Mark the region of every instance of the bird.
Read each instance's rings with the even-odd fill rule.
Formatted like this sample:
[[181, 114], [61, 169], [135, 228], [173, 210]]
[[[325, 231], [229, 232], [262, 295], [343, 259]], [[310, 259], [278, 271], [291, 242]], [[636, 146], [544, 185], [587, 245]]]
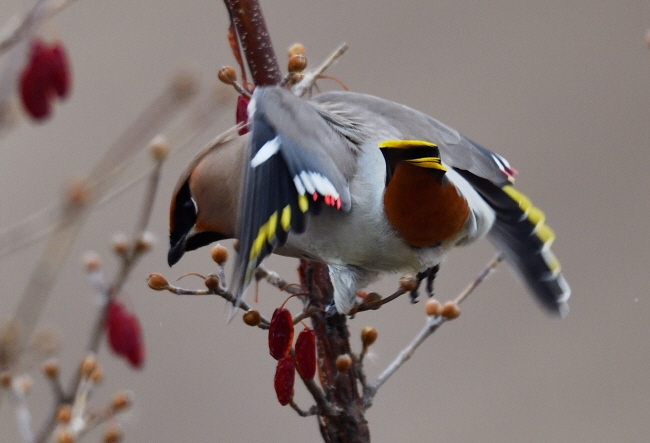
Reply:
[[172, 267], [185, 253], [223, 239], [237, 238], [239, 242], [231, 290], [239, 301], [262, 261], [272, 253], [327, 263], [334, 292], [334, 306], [339, 314], [353, 313], [358, 292], [383, 274], [413, 272], [425, 275], [443, 261], [451, 249], [487, 237], [504, 256], [505, 260], [543, 308], [562, 317], [567, 314], [571, 290], [550, 247], [556, 235], [545, 222], [545, 214], [512, 185], [517, 171], [501, 156], [485, 148], [437, 120], [411, 107], [371, 95], [347, 91], [328, 91], [303, 100], [283, 86], [257, 86], [248, 105], [249, 133], [239, 137], [231, 130], [194, 157], [177, 180], [170, 207], [170, 244], [167, 261]]

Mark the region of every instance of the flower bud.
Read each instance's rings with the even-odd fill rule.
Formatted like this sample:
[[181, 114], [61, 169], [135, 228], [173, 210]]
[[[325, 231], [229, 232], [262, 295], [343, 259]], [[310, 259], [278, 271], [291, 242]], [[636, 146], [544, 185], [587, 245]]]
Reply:
[[107, 428], [104, 434], [104, 443], [117, 443], [123, 441], [123, 434], [121, 430], [115, 423], [111, 423]]
[[93, 251], [89, 251], [84, 255], [82, 263], [84, 268], [87, 272], [91, 272], [96, 271], [100, 268], [101, 264], [101, 260], [99, 255]]
[[98, 368], [98, 364], [96, 359], [94, 355], [90, 354], [83, 359], [80, 366], [80, 372], [83, 378], [88, 379], [94, 371]]
[[307, 66], [307, 60], [305, 56], [300, 54], [295, 55], [291, 56], [288, 62], [288, 71], [291, 73], [297, 73], [301, 72], [305, 70]]
[[65, 424], [69, 423], [71, 419], [72, 415], [72, 410], [71, 406], [67, 404], [63, 404], [58, 407], [56, 415], [56, 420], [58, 423]]
[[66, 429], [64, 429], [57, 432], [56, 437], [56, 443], [74, 443], [76, 440], [73, 434], [70, 430]]
[[336, 367], [339, 372], [344, 372], [348, 370], [351, 366], [352, 364], [352, 359], [349, 354], [343, 354], [338, 356], [335, 363]]
[[158, 291], [165, 290], [170, 287], [168, 282], [164, 276], [158, 273], [153, 273], [148, 276], [147, 281], [148, 286], [152, 289]]
[[212, 248], [211, 251], [211, 256], [212, 258], [217, 264], [222, 265], [227, 261], [228, 257], [228, 249], [218, 244]]
[[378, 334], [375, 328], [371, 327], [364, 327], [361, 332], [361, 340], [364, 348], [366, 348], [373, 344], [376, 340], [378, 336]]
[[418, 285], [418, 281], [417, 277], [413, 274], [408, 273], [410, 274], [406, 274], [401, 277], [399, 282], [402, 289], [406, 291], [410, 291], [414, 290], [417, 286]]
[[209, 274], [205, 279], [204, 283], [206, 287], [212, 291], [218, 290], [220, 281], [218, 276], [213, 274]]
[[433, 298], [430, 298], [425, 304], [425, 309], [426, 315], [431, 316], [437, 316], [441, 315], [442, 309], [442, 307], [439, 301]]
[[255, 326], [259, 325], [261, 321], [261, 317], [260, 313], [256, 310], [250, 310], [245, 313], [244, 312], [243, 319], [244, 323], [250, 326]]
[[149, 145], [148, 149], [154, 160], [159, 161], [164, 161], [167, 157], [171, 148], [166, 138], [162, 135], [158, 135], [153, 138]]
[[229, 85], [233, 85], [237, 77], [235, 69], [231, 66], [224, 66], [218, 73], [218, 79], [223, 83]]
[[114, 234], [111, 240], [112, 247], [114, 252], [119, 256], [124, 256], [128, 253], [129, 249], [129, 243], [128, 239], [124, 233], [119, 232]]
[[155, 243], [156, 239], [154, 234], [149, 231], [145, 231], [140, 238], [136, 241], [135, 248], [136, 252], [141, 253], [148, 252], [152, 248]]
[[126, 391], [120, 391], [113, 396], [111, 400], [110, 406], [113, 412], [118, 412], [123, 410], [131, 406], [133, 401], [131, 392]]
[[294, 43], [293, 45], [289, 47], [288, 52], [288, 57], [290, 58], [295, 55], [303, 55], [303, 57], [306, 53], [304, 45], [300, 43]]
[[42, 371], [45, 376], [52, 379], [58, 376], [60, 371], [60, 365], [57, 359], [50, 359], [43, 364]]
[[444, 318], [448, 320], [452, 320], [458, 318], [460, 314], [460, 309], [457, 303], [453, 301], [449, 301], [445, 303], [442, 308], [441, 314]]

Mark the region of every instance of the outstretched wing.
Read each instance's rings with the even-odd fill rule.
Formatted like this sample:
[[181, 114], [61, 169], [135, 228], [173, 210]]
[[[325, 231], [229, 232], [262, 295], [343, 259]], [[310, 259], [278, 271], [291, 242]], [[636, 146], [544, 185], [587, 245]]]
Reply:
[[349, 210], [351, 205], [348, 180], [351, 175], [356, 154], [348, 148], [349, 143], [321, 117], [311, 104], [278, 87], [257, 87], [249, 112], [252, 124], [250, 142], [247, 148], [247, 160], [244, 173], [243, 192], [239, 207], [238, 226], [239, 251], [234, 276], [233, 293], [239, 300], [253, 276], [255, 269], [276, 247], [285, 244], [289, 232], [302, 233], [307, 228], [308, 214], [317, 215], [324, 205], [340, 210]]

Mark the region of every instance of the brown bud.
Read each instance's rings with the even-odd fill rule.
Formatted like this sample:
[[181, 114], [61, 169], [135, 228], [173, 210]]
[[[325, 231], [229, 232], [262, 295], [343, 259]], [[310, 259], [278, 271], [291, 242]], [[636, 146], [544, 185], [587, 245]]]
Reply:
[[111, 241], [113, 250], [116, 254], [120, 256], [124, 256], [128, 253], [129, 249], [129, 242], [125, 234], [121, 233], [117, 233], [113, 235]]
[[352, 359], [349, 354], [342, 354], [337, 357], [336, 362], [336, 367], [339, 372], [344, 372], [348, 370], [351, 366], [352, 364]]
[[101, 265], [101, 261], [99, 255], [93, 251], [89, 251], [84, 255], [82, 264], [84, 268], [87, 272], [91, 272], [95, 271], [99, 269]]
[[290, 58], [295, 55], [303, 55], [303, 57], [306, 53], [305, 48], [301, 43], [294, 43], [293, 45], [289, 47], [288, 52], [288, 58]]
[[76, 440], [73, 434], [70, 430], [64, 429], [57, 432], [55, 439], [56, 437], [56, 443], [74, 443]]
[[82, 178], [78, 178], [69, 183], [65, 191], [65, 196], [68, 204], [75, 206], [84, 206], [90, 201], [91, 195], [91, 189], [86, 180]]
[[112, 397], [110, 406], [113, 411], [116, 412], [123, 410], [128, 407], [132, 404], [132, 396], [130, 392], [124, 391], [120, 391]]
[[26, 395], [30, 393], [33, 387], [33, 381], [30, 376], [24, 376], [18, 377], [14, 379], [14, 388], [19, 392], [24, 395]]
[[123, 440], [123, 434], [120, 428], [115, 423], [111, 423], [105, 431], [104, 436], [104, 443], [117, 443]]
[[45, 376], [49, 378], [54, 378], [58, 376], [60, 369], [60, 365], [57, 359], [50, 359], [43, 364], [42, 371]]
[[439, 301], [433, 298], [430, 298], [425, 304], [425, 309], [426, 315], [431, 316], [437, 316], [441, 315], [442, 309], [442, 307]]
[[244, 312], [243, 319], [244, 323], [250, 326], [258, 326], [261, 321], [261, 317], [260, 313], [256, 310], [250, 310], [245, 313]]
[[368, 294], [363, 298], [363, 304], [370, 304], [368, 305], [376, 304], [376, 306], [372, 307], [370, 307], [374, 310], [380, 309], [381, 305], [382, 304], [377, 303], [377, 302], [381, 301], [382, 297], [381, 295], [375, 292], [372, 292]]
[[89, 378], [92, 374], [98, 367], [98, 363], [94, 355], [90, 354], [83, 359], [80, 366], [80, 372], [83, 378]]
[[149, 145], [148, 149], [154, 160], [159, 162], [164, 161], [167, 157], [171, 148], [168, 142], [165, 137], [161, 135], [157, 135], [157, 136], [153, 138]]
[[199, 89], [199, 82], [195, 73], [189, 69], [183, 69], [176, 73], [171, 82], [170, 88], [174, 98], [177, 100], [184, 101], [195, 95]]
[[158, 273], [153, 273], [148, 276], [147, 281], [148, 286], [152, 289], [158, 291], [165, 290], [170, 287], [168, 282], [164, 276]]
[[460, 314], [460, 309], [457, 303], [453, 301], [449, 301], [445, 303], [442, 308], [441, 314], [444, 318], [448, 320], [452, 320], [458, 318]]
[[150, 231], [146, 231], [142, 234], [141, 238], [136, 241], [135, 248], [136, 252], [141, 253], [148, 252], [153, 246], [155, 242], [155, 236]]
[[91, 381], [96, 384], [100, 383], [103, 381], [104, 375], [103, 371], [101, 367], [97, 367], [92, 373], [90, 377]]
[[3, 372], [1, 373], [0, 374], [0, 387], [4, 388], [8, 388], [11, 386], [12, 382], [12, 375], [8, 372]]
[[418, 281], [417, 277], [413, 274], [404, 274], [400, 279], [400, 286], [403, 290], [407, 291], [411, 291], [415, 289], [417, 287]]
[[224, 66], [218, 73], [218, 79], [223, 83], [229, 85], [233, 85], [237, 77], [235, 69], [231, 66]]
[[291, 73], [296, 73], [301, 72], [305, 70], [307, 66], [307, 60], [305, 56], [301, 54], [298, 54], [291, 56], [288, 62], [288, 71]]
[[209, 274], [206, 278], [204, 282], [206, 287], [211, 290], [214, 291], [218, 289], [220, 281], [218, 276], [214, 274]]
[[211, 256], [212, 258], [217, 264], [222, 265], [227, 261], [228, 257], [228, 249], [218, 244], [212, 248], [211, 251]]
[[373, 344], [376, 340], [378, 336], [377, 330], [373, 327], [364, 327], [361, 332], [361, 340], [364, 348], [366, 348]]
[[72, 410], [71, 406], [67, 404], [63, 404], [58, 407], [56, 415], [56, 421], [59, 423], [66, 424], [70, 422], [72, 415]]

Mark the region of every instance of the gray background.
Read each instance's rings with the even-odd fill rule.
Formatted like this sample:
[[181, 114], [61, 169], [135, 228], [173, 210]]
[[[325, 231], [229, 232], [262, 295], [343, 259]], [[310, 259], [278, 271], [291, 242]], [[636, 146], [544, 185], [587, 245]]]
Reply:
[[[504, 266], [464, 304], [462, 317], [438, 331], [380, 391], [367, 415], [374, 442], [506, 442], [650, 442], [648, 247], [648, 154], [650, 135], [650, 53], [643, 39], [650, 22], [649, 1], [491, 2], [281, 1], [262, 2], [273, 40], [284, 66], [284, 49], [296, 40], [305, 43], [312, 66], [344, 40], [352, 46], [348, 54], [327, 73], [342, 79], [351, 89], [397, 100], [431, 114], [506, 157], [520, 172], [517, 186], [543, 208], [558, 236], [554, 246], [573, 289], [570, 315], [563, 322], [545, 316]], [[55, 118], [46, 125], [23, 124], [0, 142], [0, 226], [11, 225], [53, 201], [67, 179], [86, 172], [180, 65], [190, 62], [210, 84], [220, 66], [233, 63], [225, 35], [227, 22], [224, 6], [215, 0], [111, 2], [80, 0], [55, 19], [47, 31], [62, 36], [74, 65], [74, 88], [70, 101], [56, 108]], [[159, 270], [172, 279], [188, 271], [211, 272], [208, 250], [191, 254], [171, 271], [165, 263], [168, 201], [175, 179], [200, 142], [168, 161], [151, 228], [160, 240], [155, 250], [137, 268], [124, 296], [142, 320], [147, 348], [146, 369], [136, 373], [103, 349], [99, 356], [107, 376], [91, 402], [98, 407], [118, 388], [134, 390], [137, 405], [121, 418], [128, 441], [319, 441], [316, 423], [278, 405], [272, 387], [275, 362], [267, 353], [265, 333], [245, 327], [238, 319], [228, 326], [221, 299], [181, 298], [148, 290], [144, 276]], [[43, 319], [60, 330], [66, 380], [79, 358], [95, 308], [92, 291], [77, 263], [85, 250], [96, 249], [103, 257], [108, 276], [116, 269], [108, 244], [115, 230], [131, 231], [140, 204], [141, 186], [93, 214], [57, 284]], [[378, 328], [379, 338], [367, 367], [370, 378], [378, 374], [424, 323], [423, 306], [399, 300], [376, 312], [362, 314], [350, 323], [354, 335], [366, 324]], [[488, 243], [454, 252], [443, 267], [436, 288], [439, 299], [451, 299], [494, 253]], [[13, 309], [40, 249], [36, 246], [2, 260], [0, 315], [7, 316]], [[35, 371], [36, 386], [30, 403], [38, 420], [49, 403], [49, 391]], [[8, 402], [0, 410], [0, 441], [18, 441]], [[275, 290], [263, 286], [259, 308], [268, 315], [285, 298]], [[294, 260], [272, 259], [267, 264], [293, 280]], [[0, 7], [3, 22], [22, 2], [6, 0]], [[386, 294], [397, 284], [394, 276], [373, 287]], [[295, 396], [304, 408], [311, 403], [300, 385]], [[149, 165], [144, 156], [134, 166], [134, 174]], [[199, 287], [199, 281], [187, 279], [183, 284]], [[214, 135], [227, 124], [211, 128]]]

